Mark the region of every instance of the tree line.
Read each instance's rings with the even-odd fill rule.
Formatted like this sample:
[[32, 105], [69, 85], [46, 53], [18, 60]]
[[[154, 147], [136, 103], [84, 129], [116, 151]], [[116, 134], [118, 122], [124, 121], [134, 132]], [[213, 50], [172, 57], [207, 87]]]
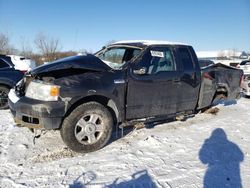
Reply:
[[38, 33], [35, 38], [33, 42], [33, 44], [36, 50], [36, 52], [34, 52], [34, 48], [32, 48], [28, 40], [27, 40], [23, 37], [21, 37], [19, 49], [15, 48], [11, 43], [10, 41], [10, 37], [6, 34], [2, 33], [0, 33], [0, 54], [5, 55], [18, 55], [33, 59], [35, 61], [36, 61], [37, 65], [41, 65], [45, 62], [49, 62], [54, 61], [61, 58], [69, 56], [76, 55], [79, 53], [84, 53], [88, 52], [86, 50], [76, 51], [62, 51], [62, 45], [59, 38], [51, 37], [43, 33]]

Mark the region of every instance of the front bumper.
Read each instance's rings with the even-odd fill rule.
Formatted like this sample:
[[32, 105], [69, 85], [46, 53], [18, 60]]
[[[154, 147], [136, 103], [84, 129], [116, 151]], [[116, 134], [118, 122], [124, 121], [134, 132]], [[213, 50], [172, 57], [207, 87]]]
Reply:
[[[65, 112], [65, 103], [62, 101], [55, 101], [51, 102], [43, 101], [32, 99], [26, 97], [18, 98], [18, 100], [12, 100], [9, 96], [9, 106], [12, 114], [17, 125], [18, 126], [33, 128], [38, 129], [36, 128], [47, 129], [58, 129], [60, 126], [62, 122]], [[12, 95], [15, 94], [12, 90]]]

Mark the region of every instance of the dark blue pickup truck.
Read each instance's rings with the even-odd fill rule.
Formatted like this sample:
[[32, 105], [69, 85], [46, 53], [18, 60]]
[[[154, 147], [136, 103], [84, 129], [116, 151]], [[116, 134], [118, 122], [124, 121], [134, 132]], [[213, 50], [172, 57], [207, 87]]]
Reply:
[[59, 129], [63, 140], [69, 148], [77, 152], [90, 152], [102, 148], [109, 140], [113, 128], [130, 122], [147, 121], [156, 121], [172, 117], [194, 113], [201, 109], [208, 107], [218, 95], [236, 99], [240, 94], [240, 86], [242, 71], [219, 64], [201, 70], [195, 52], [191, 46], [185, 44], [156, 41], [120, 41], [105, 47], [94, 55], [89, 54], [62, 59], [50, 64], [38, 67], [25, 76], [23, 80], [9, 93], [9, 105], [17, 125], [28, 127], [34, 129], [38, 128], [47, 129]]

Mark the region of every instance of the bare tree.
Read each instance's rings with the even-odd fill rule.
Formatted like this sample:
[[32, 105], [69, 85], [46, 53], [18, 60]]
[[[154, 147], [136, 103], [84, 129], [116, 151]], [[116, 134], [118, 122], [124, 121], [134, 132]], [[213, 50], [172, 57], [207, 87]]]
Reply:
[[31, 46], [29, 42], [29, 40], [28, 40], [24, 37], [22, 37], [20, 38], [21, 50], [19, 54], [25, 57], [31, 58], [33, 56], [33, 52]]
[[7, 34], [1, 33], [0, 34], [0, 54], [10, 55], [11, 54], [17, 54], [18, 52], [18, 50], [16, 49], [11, 45], [10, 44], [9, 36]]
[[224, 51], [219, 51], [217, 55], [217, 57], [222, 58], [224, 58], [226, 55]]
[[92, 49], [80, 49], [79, 51], [78, 49], [78, 54], [93, 54], [94, 53]]
[[239, 51], [235, 48], [233, 49], [232, 50], [232, 56], [234, 59], [237, 58], [237, 51]]
[[6, 34], [0, 33], [0, 54], [7, 54], [9, 51], [10, 46], [9, 43], [9, 38]]
[[44, 57], [45, 59], [45, 61], [52, 61], [56, 59], [57, 58], [56, 55], [58, 51], [59, 53], [60, 47], [60, 43], [58, 38], [56, 38], [50, 37], [42, 33], [39, 33], [36, 37], [34, 41], [35, 44], [37, 48]]

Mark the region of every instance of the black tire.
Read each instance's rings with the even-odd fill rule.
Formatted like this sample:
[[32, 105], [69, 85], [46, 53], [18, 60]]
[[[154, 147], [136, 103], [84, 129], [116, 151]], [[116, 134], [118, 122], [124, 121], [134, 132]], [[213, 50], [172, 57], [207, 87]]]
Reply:
[[0, 86], [0, 110], [4, 109], [8, 109], [8, 92], [9, 94], [10, 89], [4, 86]]
[[[76, 152], [82, 153], [86, 153], [95, 151], [100, 149], [106, 145], [109, 140], [111, 136], [113, 124], [113, 119], [110, 111], [101, 104], [96, 102], [89, 102], [83, 104], [79, 106], [71, 112], [69, 116], [64, 119], [62, 126], [60, 130], [61, 135], [62, 139], [67, 146], [72, 150]], [[80, 135], [81, 131], [85, 134], [87, 134], [86, 131], [91, 131], [95, 128], [94, 133], [89, 133], [95, 136], [96, 141], [92, 143], [87, 142], [92, 142], [87, 135], [80, 139], [75, 135]], [[89, 128], [94, 125], [90, 119], [92, 116], [99, 117], [95, 122], [97, 126], [101, 125], [102, 131], [101, 133], [95, 130], [98, 129], [95, 127]], [[78, 132], [77, 134], [78, 129], [82, 129]], [[81, 122], [84, 122], [82, 126]], [[89, 115], [89, 120], [87, 119]]]

